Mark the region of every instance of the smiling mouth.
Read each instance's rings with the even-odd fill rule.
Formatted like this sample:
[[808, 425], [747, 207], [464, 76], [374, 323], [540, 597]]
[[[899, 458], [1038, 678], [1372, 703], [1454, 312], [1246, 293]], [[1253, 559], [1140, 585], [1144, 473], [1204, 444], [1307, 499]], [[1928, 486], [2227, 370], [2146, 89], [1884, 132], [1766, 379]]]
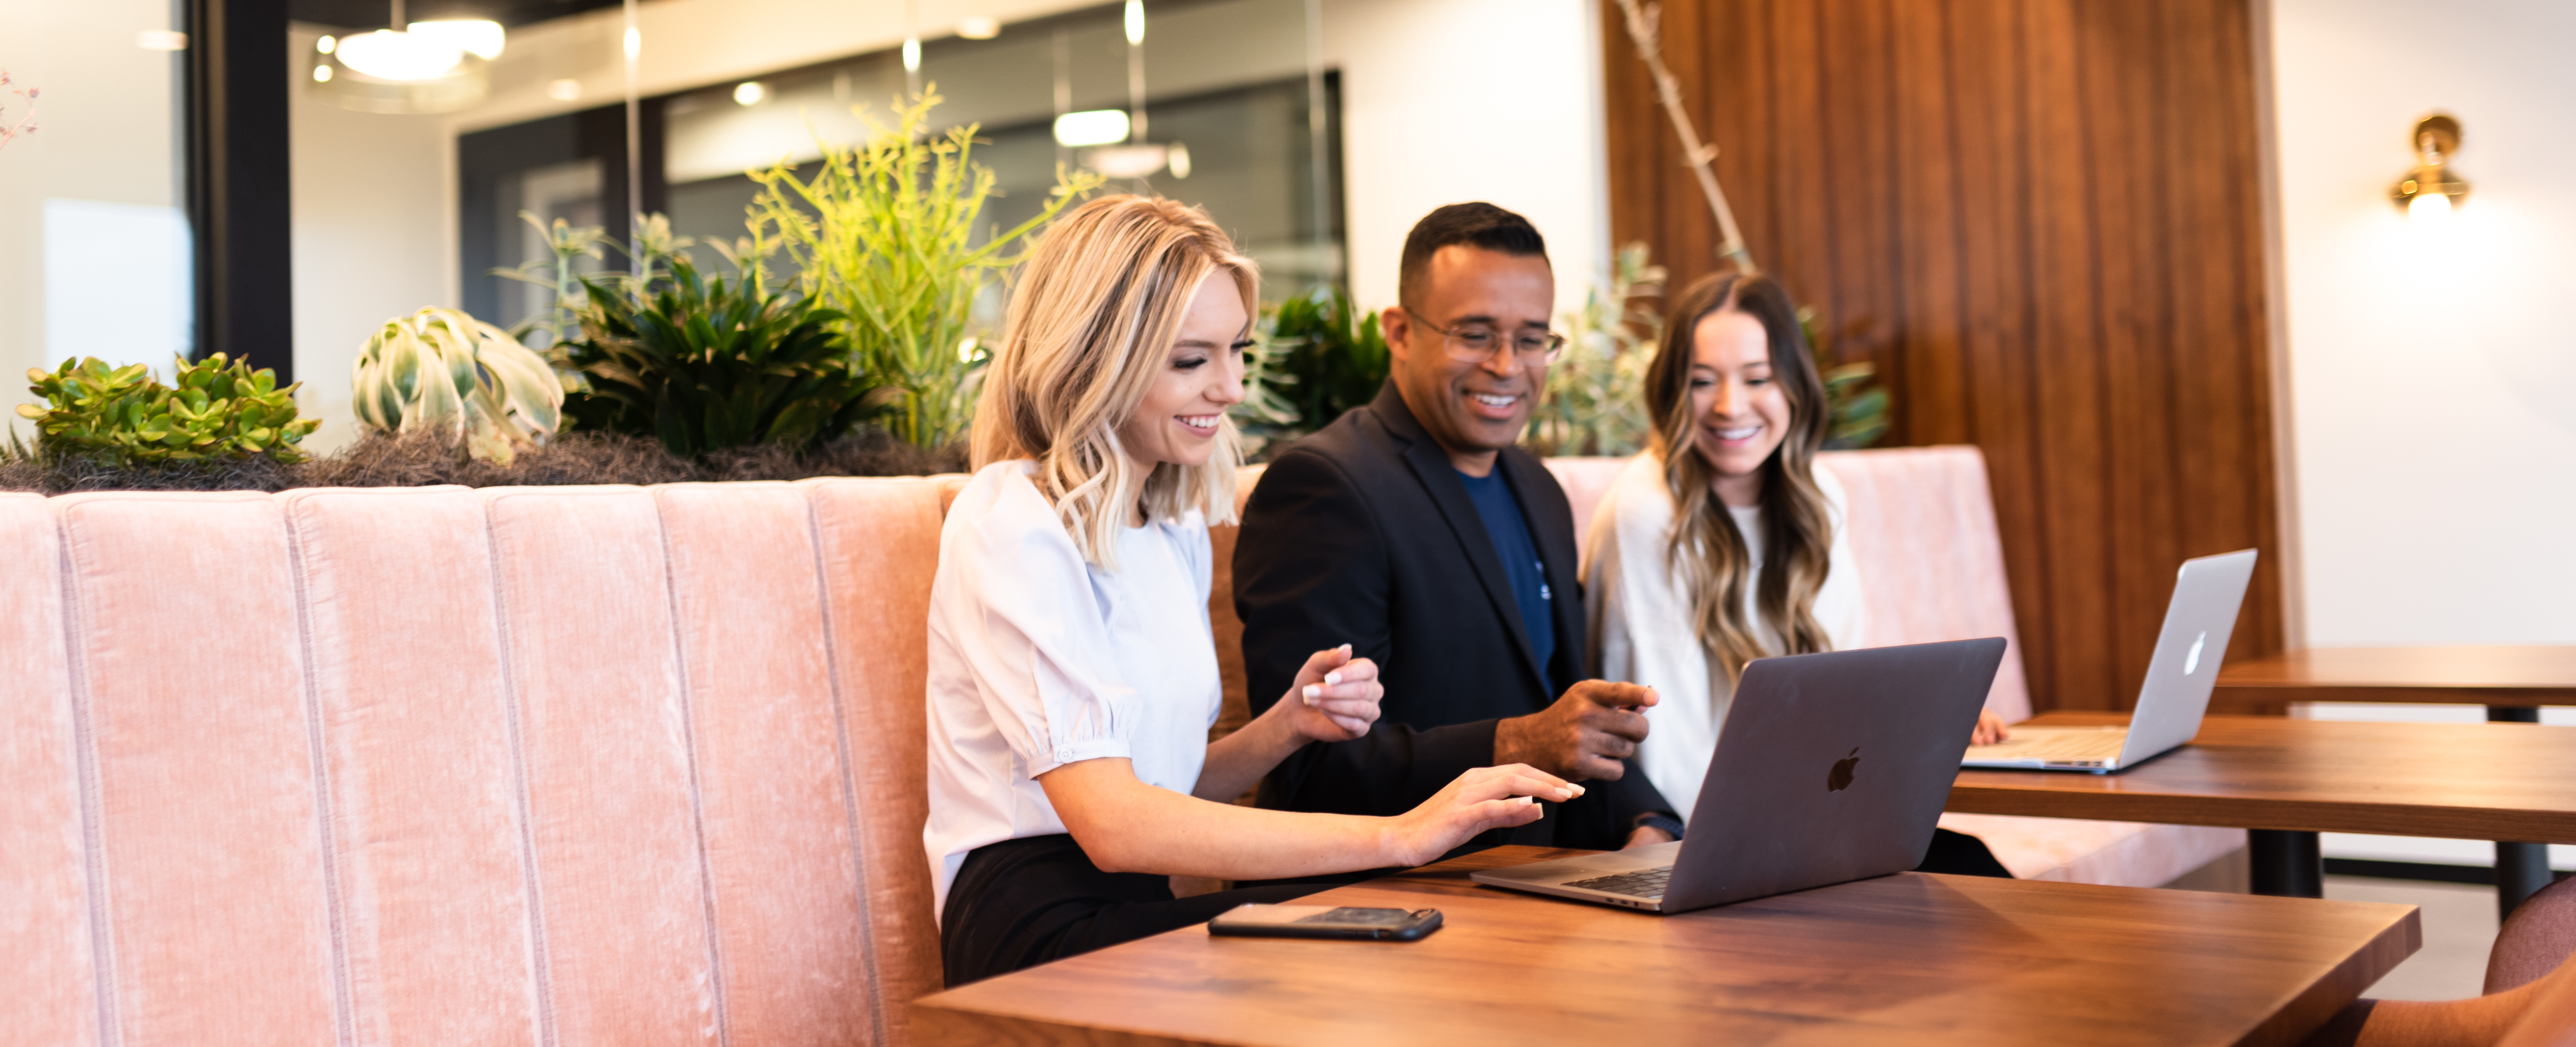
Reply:
[[1176, 416], [1177, 420], [1184, 426], [1197, 432], [1205, 434], [1213, 434], [1219, 426], [1221, 415], [1209, 414], [1211, 415]]
[[1472, 392], [1465, 393], [1470, 402], [1480, 409], [1477, 413], [1493, 418], [1508, 418], [1524, 397], [1519, 394], [1499, 394]]
[[1727, 443], [1739, 443], [1752, 440], [1762, 432], [1764, 427], [1758, 424], [1748, 426], [1721, 428], [1709, 428], [1705, 430], [1722, 442]]

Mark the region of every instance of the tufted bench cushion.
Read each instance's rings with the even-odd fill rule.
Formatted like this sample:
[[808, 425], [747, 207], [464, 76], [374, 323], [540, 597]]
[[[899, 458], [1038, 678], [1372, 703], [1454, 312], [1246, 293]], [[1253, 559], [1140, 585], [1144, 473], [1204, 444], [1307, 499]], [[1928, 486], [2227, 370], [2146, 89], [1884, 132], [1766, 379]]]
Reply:
[[937, 987], [939, 966], [921, 850], [924, 628], [941, 509], [937, 480], [893, 479], [628, 488], [303, 490], [280, 495], [108, 493], [65, 497], [0, 496], [0, 787], [0, 969], [11, 988], [12, 1039], [35, 1043], [841, 1044], [906, 1042], [903, 1002]]

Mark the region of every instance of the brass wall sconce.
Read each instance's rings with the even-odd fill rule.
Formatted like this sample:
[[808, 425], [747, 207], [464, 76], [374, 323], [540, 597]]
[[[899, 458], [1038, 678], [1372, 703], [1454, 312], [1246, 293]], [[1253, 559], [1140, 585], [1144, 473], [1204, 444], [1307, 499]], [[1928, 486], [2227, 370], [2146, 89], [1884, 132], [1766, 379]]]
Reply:
[[2417, 121], [2411, 141], [2418, 157], [2417, 166], [2394, 187], [2391, 196], [2398, 207], [2414, 217], [2447, 217], [2450, 211], [2465, 200], [2471, 187], [2447, 170], [2447, 162], [2458, 149], [2461, 139], [2461, 127], [2456, 119], [2446, 114], [2434, 113]]

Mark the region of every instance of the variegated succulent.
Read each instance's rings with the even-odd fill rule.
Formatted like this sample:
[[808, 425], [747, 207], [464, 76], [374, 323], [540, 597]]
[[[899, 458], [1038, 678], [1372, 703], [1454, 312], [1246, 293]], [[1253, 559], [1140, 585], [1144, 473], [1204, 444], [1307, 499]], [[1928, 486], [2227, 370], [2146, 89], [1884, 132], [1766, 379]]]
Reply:
[[431, 307], [387, 322], [363, 347], [353, 371], [353, 408], [361, 424], [394, 434], [432, 433], [477, 458], [507, 464], [520, 449], [540, 444], [558, 429], [565, 390], [547, 361], [499, 328], [456, 310]]

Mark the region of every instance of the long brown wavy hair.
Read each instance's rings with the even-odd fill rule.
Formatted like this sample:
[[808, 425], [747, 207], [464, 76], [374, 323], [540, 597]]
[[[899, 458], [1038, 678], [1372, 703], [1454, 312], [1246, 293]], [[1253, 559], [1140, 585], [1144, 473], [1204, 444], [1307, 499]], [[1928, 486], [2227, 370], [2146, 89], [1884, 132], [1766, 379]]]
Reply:
[[[1825, 390], [1787, 293], [1769, 277], [1722, 273], [1699, 279], [1676, 300], [1645, 378], [1644, 399], [1655, 426], [1651, 443], [1676, 509], [1667, 558], [1684, 579], [1691, 600], [1696, 634], [1722, 663], [1731, 682], [1749, 660], [1771, 654], [1801, 654], [1831, 649], [1830, 638], [1813, 614], [1813, 604], [1829, 572], [1832, 526], [1825, 498], [1813, 475], [1814, 456], [1823, 448], [1829, 422]], [[1765, 328], [1773, 377], [1788, 399], [1791, 420], [1782, 443], [1760, 468], [1763, 480], [1760, 514], [1766, 539], [1759, 579], [1748, 579], [1751, 560], [1746, 539], [1714, 491], [1715, 469], [1696, 451], [1697, 422], [1689, 389], [1698, 325], [1708, 316], [1731, 310], [1753, 317]], [[1788, 650], [1771, 652], [1743, 611], [1747, 582], [1754, 585], [1755, 604], [1763, 620], [1771, 623]]]

